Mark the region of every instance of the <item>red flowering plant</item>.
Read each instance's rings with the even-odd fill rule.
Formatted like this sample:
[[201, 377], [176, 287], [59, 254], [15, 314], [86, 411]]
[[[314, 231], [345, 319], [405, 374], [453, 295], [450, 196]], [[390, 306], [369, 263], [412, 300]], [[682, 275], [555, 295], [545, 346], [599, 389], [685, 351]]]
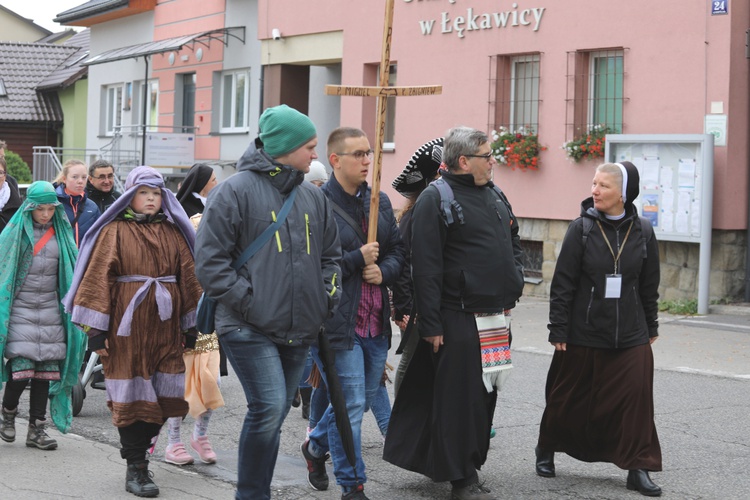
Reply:
[[539, 153], [547, 148], [539, 144], [538, 137], [532, 128], [528, 127], [519, 127], [516, 131], [511, 131], [505, 127], [501, 127], [497, 130], [492, 130], [492, 141], [491, 145], [493, 154], [498, 162], [509, 166], [514, 170], [518, 168], [524, 171], [528, 169], [537, 170], [539, 166]]
[[567, 157], [575, 162], [579, 162], [585, 160], [603, 158], [605, 151], [605, 140], [607, 134], [616, 133], [616, 130], [604, 125], [599, 124], [590, 128], [584, 133], [570, 142], [565, 143], [562, 147], [566, 152]]

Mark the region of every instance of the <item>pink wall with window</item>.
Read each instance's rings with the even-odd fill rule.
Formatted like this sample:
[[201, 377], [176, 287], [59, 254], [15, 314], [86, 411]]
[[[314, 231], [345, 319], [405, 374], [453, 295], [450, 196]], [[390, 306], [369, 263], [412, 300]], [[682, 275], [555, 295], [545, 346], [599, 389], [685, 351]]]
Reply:
[[[175, 107], [182, 105], [176, 102], [176, 87], [182, 85], [183, 76], [195, 72], [195, 105], [194, 122], [196, 138], [195, 153], [196, 160], [214, 160], [220, 157], [220, 137], [211, 136], [212, 100], [212, 76], [214, 71], [222, 71], [224, 54], [224, 46], [220, 41], [212, 40], [207, 48], [202, 44], [195, 44], [192, 48], [186, 47], [176, 53], [172, 63], [169, 53], [153, 56], [152, 61], [153, 68], [152, 77], [159, 80], [159, 125], [181, 126], [175, 120]], [[154, 41], [194, 34], [225, 27], [225, 0], [159, 0], [154, 12]], [[196, 50], [202, 49], [202, 57], [198, 62]], [[160, 129], [165, 132], [173, 130]]]
[[[569, 53], [617, 48], [623, 50], [623, 76], [622, 134], [699, 134], [704, 132], [704, 117], [712, 111], [712, 103], [720, 103], [728, 118], [727, 147], [715, 147], [714, 227], [718, 229], [743, 229], [747, 226], [748, 156], [748, 62], [745, 56], [745, 31], [750, 13], [748, 2], [731, 2], [729, 15], [710, 15], [710, 3], [676, 0], [615, 2], [536, 0], [500, 1], [474, 0], [395, 0], [392, 61], [398, 63], [397, 85], [442, 84], [442, 96], [398, 98], [394, 152], [385, 154], [382, 183], [397, 205], [401, 197], [389, 190], [390, 184], [418, 146], [457, 125], [469, 125], [489, 132], [490, 102], [490, 56], [539, 53], [538, 133], [540, 142], [549, 148], [542, 153], [539, 171], [514, 171], [502, 165], [496, 170], [496, 181], [507, 193], [518, 216], [547, 219], [570, 219], [577, 215], [579, 202], [587, 196], [596, 161], [577, 164], [568, 161], [561, 146], [571, 138], [571, 114], [567, 100], [574, 94], [573, 77], [568, 66]], [[286, 36], [343, 30], [342, 84], [362, 85], [364, 65], [379, 63], [385, 1], [330, 0], [324, 4], [307, 0], [260, 0], [259, 5], [259, 39], [270, 38], [271, 28], [278, 28]], [[362, 126], [362, 99], [350, 97], [341, 101], [341, 125]], [[497, 27], [497, 21], [506, 18], [506, 27]], [[482, 28], [482, 20], [489, 19], [489, 27]]]

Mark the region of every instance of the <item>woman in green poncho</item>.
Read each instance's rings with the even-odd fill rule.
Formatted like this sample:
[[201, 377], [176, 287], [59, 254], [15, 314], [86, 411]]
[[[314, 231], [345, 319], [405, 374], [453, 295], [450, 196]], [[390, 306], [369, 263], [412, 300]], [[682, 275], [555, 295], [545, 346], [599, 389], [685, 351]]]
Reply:
[[1, 381], [6, 383], [2, 401], [2, 422], [0, 426], [0, 438], [8, 443], [16, 440], [15, 423], [20, 397], [27, 385], [31, 384], [28, 434], [26, 446], [49, 450], [57, 448], [57, 442], [45, 433], [47, 400], [51, 398], [50, 413], [54, 424], [62, 432], [67, 432], [72, 421], [71, 388], [77, 381], [77, 375], [85, 349], [85, 335], [71, 324], [69, 314], [64, 313], [60, 300], [70, 288], [77, 252], [71, 228], [63, 208], [58, 201], [52, 183], [37, 180], [28, 188], [26, 199], [0, 235], [0, 246], [4, 254], [0, 266], [0, 351], [8, 363], [0, 363]]

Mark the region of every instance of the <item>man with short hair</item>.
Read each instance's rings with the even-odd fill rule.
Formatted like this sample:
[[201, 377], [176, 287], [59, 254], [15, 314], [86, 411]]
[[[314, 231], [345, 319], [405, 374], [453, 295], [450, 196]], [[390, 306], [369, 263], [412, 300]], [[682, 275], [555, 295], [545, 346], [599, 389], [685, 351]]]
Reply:
[[114, 189], [114, 167], [108, 160], [100, 159], [90, 165], [87, 185], [86, 190], [89, 199], [95, 202], [101, 214], [120, 197], [121, 193]]
[[[325, 468], [326, 455], [330, 451], [337, 483], [342, 489], [342, 500], [366, 500], [363, 484], [367, 481], [361, 451], [361, 424], [364, 412], [371, 404], [379, 387], [389, 349], [391, 334], [390, 311], [387, 287], [393, 285], [400, 275], [405, 260], [404, 249], [389, 198], [380, 192], [377, 242], [367, 243], [371, 191], [366, 182], [373, 153], [365, 133], [358, 128], [343, 127], [335, 130], [329, 135], [327, 146], [328, 159], [333, 170], [331, 178], [322, 188], [333, 207], [341, 241], [342, 253], [343, 292], [340, 304], [333, 317], [326, 321], [325, 329], [335, 354], [335, 368], [340, 380], [352, 429], [356, 459], [356, 470], [348, 463], [331, 405], [300, 448], [308, 466], [308, 481], [315, 490], [325, 490], [328, 486], [328, 477]], [[310, 352], [323, 373], [318, 349], [314, 345]]]
[[[262, 500], [270, 498], [270, 487], [279, 447], [281, 426], [290, 408], [304, 368], [309, 345], [317, 341], [319, 329], [339, 302], [341, 252], [337, 229], [328, 200], [320, 189], [303, 180], [312, 160], [316, 159], [316, 128], [307, 116], [285, 105], [265, 109], [259, 120], [260, 135], [239, 160], [236, 173], [210, 191], [197, 233], [195, 247], [196, 273], [206, 295], [217, 300], [215, 323], [219, 341], [244, 389], [248, 405], [239, 444], [237, 499]], [[261, 248], [238, 270], [232, 264], [278, 218], [285, 203], [292, 195], [293, 204], [281, 226]]]
[[517, 222], [506, 197], [491, 183], [492, 169], [496, 163], [488, 137], [484, 132], [466, 127], [451, 129], [444, 141], [442, 181], [448, 184], [461, 211], [453, 204], [449, 205], [453, 218], [447, 217], [439, 188], [433, 184], [423, 191], [413, 209], [412, 221], [411, 260], [418, 329], [421, 339], [408, 366], [394, 405], [383, 459], [402, 468], [426, 475], [436, 482], [451, 481], [453, 500], [490, 500], [495, 498], [478, 480], [477, 472], [486, 460], [489, 445], [491, 421], [501, 377], [492, 363], [484, 364], [480, 332], [499, 332], [506, 326], [503, 310], [513, 308], [524, 286], [521, 248]]

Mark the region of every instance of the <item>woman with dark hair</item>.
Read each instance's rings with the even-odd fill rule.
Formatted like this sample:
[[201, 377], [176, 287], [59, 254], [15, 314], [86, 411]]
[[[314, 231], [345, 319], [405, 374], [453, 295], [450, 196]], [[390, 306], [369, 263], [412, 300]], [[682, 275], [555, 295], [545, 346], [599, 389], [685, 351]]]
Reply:
[[658, 245], [649, 221], [639, 216], [633, 202], [639, 193], [639, 172], [631, 162], [600, 164], [594, 177], [590, 197], [582, 202], [580, 217], [571, 223], [563, 242], [551, 285], [550, 300], [549, 340], [555, 349], [546, 384], [546, 407], [541, 421], [536, 456], [536, 473], [543, 477], [555, 477], [554, 452], [563, 452], [584, 462], [609, 462], [628, 472], [626, 487], [647, 496], [661, 496], [661, 489], [650, 480], [649, 471], [662, 471], [661, 449], [654, 421], [653, 385], [654, 363], [651, 345], [658, 337], [658, 290], [660, 273]]
[[181, 185], [176, 195], [178, 200], [184, 209], [188, 217], [203, 213], [205, 205], [206, 198], [211, 190], [218, 183], [213, 168], [203, 163], [197, 163], [192, 166]]

